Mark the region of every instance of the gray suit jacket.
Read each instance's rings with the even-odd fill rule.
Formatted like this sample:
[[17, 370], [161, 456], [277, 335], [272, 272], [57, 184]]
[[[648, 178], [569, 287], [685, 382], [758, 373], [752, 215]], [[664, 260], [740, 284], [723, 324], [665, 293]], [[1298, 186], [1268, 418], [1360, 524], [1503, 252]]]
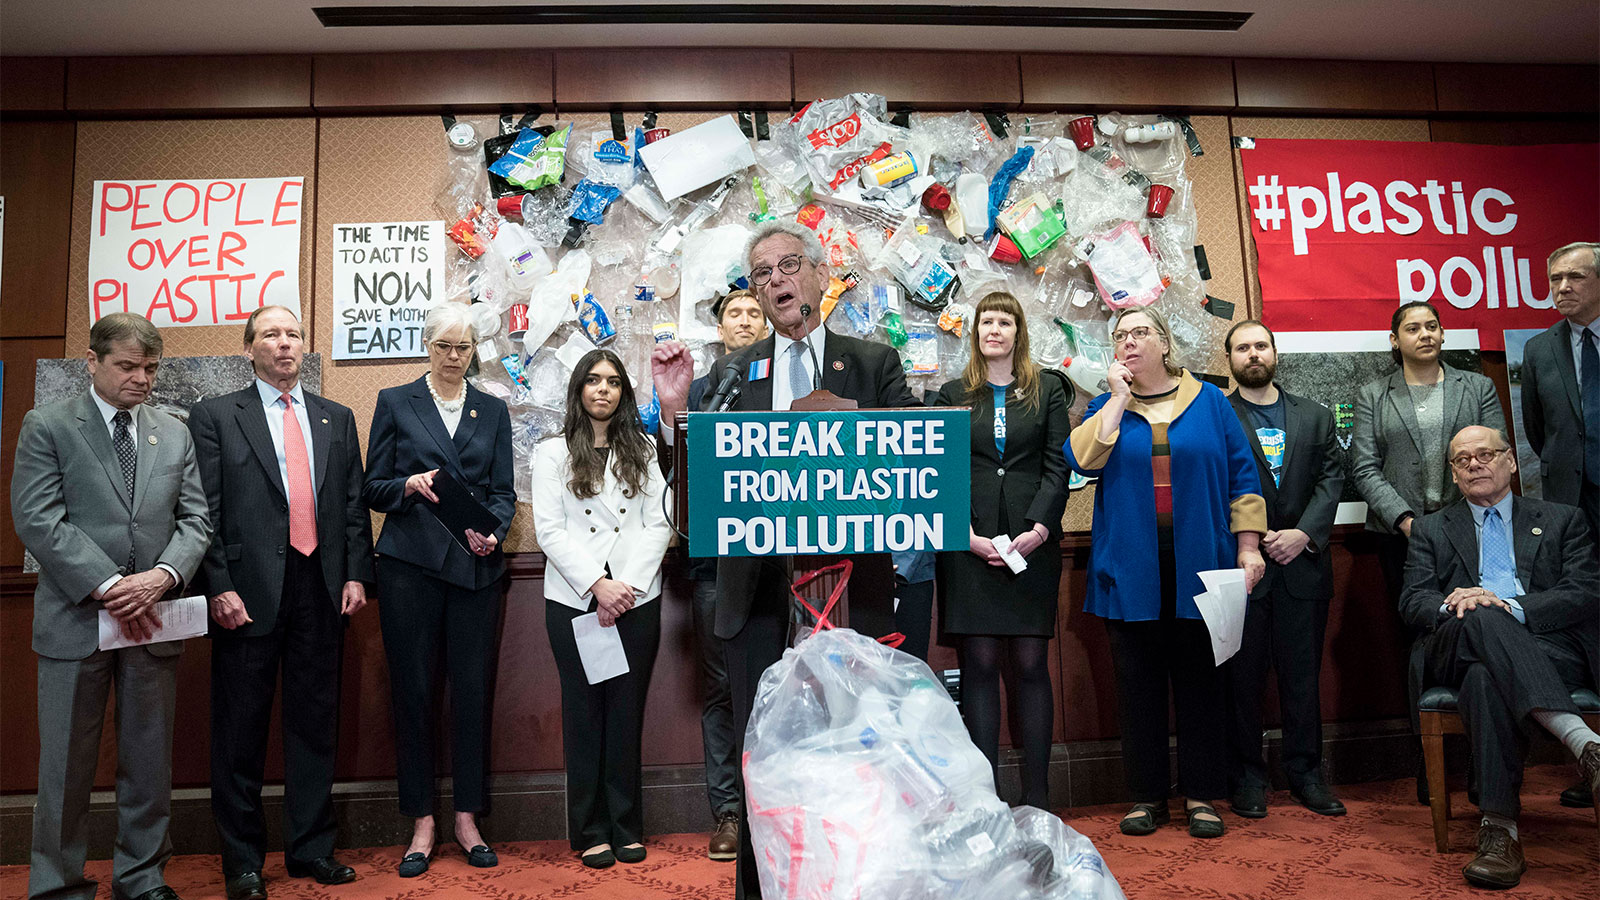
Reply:
[[[87, 391], [77, 397], [27, 412], [22, 423], [11, 488], [12, 514], [16, 533], [42, 567], [34, 601], [33, 650], [42, 656], [66, 660], [84, 659], [98, 646], [98, 613], [103, 607], [89, 595], [121, 567], [132, 545], [136, 568], [142, 572], [164, 562], [188, 581], [198, 568], [209, 541], [208, 513], [193, 444], [182, 421], [147, 406], [140, 410], [134, 499], [130, 506], [119, 462], [100, 411]], [[175, 655], [182, 651], [181, 641], [149, 644], [151, 654]]]
[[[1424, 465], [1447, 467], [1447, 459], [1423, 459], [1422, 436], [1402, 370], [1396, 372], [1363, 385], [1357, 393], [1350, 479], [1368, 507], [1367, 529], [1392, 534], [1398, 519], [1408, 512], [1420, 518], [1424, 511]], [[1444, 371], [1444, 446], [1461, 429], [1475, 424], [1505, 430], [1506, 422], [1495, 388], [1487, 377], [1441, 364]], [[1443, 500], [1447, 504], [1460, 497], [1459, 492], [1447, 474]]]
[[[1540, 458], [1542, 492], [1545, 499], [1578, 506], [1583, 483], [1585, 424], [1582, 414], [1578, 378], [1571, 351], [1572, 327], [1569, 320], [1564, 319], [1526, 342], [1521, 372], [1521, 404], [1527, 441]], [[1600, 477], [1600, 473], [1591, 473], [1591, 477]]]

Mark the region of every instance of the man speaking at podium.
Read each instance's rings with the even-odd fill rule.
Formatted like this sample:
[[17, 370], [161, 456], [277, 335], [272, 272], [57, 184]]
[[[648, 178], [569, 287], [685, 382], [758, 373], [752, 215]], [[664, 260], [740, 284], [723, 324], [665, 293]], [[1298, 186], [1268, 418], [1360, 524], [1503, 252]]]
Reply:
[[[819, 387], [867, 408], [920, 406], [906, 385], [901, 360], [892, 347], [831, 333], [821, 326], [821, 299], [830, 279], [821, 243], [813, 232], [795, 222], [765, 222], [756, 231], [746, 249], [750, 284], [775, 334], [719, 359], [712, 366], [705, 409], [740, 411], [790, 410], [792, 402]], [[780, 659], [787, 642], [791, 559], [784, 557], [727, 557], [718, 559], [715, 632], [725, 643], [738, 747], [735, 758], [742, 758], [744, 734], [759, 680], [765, 669]], [[652, 373], [661, 408], [663, 439], [670, 442], [676, 413], [685, 408], [694, 363], [686, 347], [674, 342], [657, 346], [652, 358]], [[741, 822], [736, 898], [760, 897], [760, 887], [747, 822]]]

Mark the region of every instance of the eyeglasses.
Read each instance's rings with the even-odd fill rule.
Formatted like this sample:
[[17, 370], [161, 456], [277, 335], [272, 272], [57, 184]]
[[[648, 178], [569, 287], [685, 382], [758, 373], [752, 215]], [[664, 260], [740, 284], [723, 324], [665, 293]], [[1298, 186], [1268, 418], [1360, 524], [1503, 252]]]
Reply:
[[474, 346], [469, 343], [452, 344], [444, 341], [435, 341], [430, 344], [432, 349], [445, 356], [454, 356], [467, 357], [473, 352]]
[[[791, 275], [798, 272], [804, 259], [801, 255], [789, 255], [779, 260], [775, 268], [785, 274]], [[758, 266], [751, 271], [750, 276], [751, 283], [756, 286], [764, 286], [770, 282], [774, 266]]]
[[1500, 454], [1509, 452], [1509, 447], [1499, 449], [1482, 449], [1470, 454], [1460, 454], [1448, 460], [1453, 468], [1460, 470], [1466, 470], [1475, 461], [1484, 465], [1492, 464]]
[[1151, 326], [1137, 326], [1130, 329], [1114, 331], [1111, 335], [1112, 343], [1120, 344], [1131, 338], [1137, 341], [1144, 341], [1157, 333]]

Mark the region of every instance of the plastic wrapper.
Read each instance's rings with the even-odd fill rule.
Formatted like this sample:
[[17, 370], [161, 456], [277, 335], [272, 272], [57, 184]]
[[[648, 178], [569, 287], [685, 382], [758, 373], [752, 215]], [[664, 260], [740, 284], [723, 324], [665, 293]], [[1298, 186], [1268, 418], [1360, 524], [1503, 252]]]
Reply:
[[635, 184], [636, 170], [633, 164], [633, 153], [626, 138], [617, 140], [610, 130], [597, 130], [590, 133], [586, 154], [581, 155], [582, 163], [587, 179], [597, 183], [613, 186], [625, 192]]
[[902, 353], [902, 360], [907, 376], [937, 375], [940, 371], [939, 362], [939, 331], [936, 327], [923, 323], [915, 323], [906, 325], [907, 344]]
[[621, 195], [621, 190], [615, 186], [594, 181], [587, 177], [574, 184], [567, 212], [568, 217], [595, 224], [602, 224], [605, 220], [606, 209]]
[[571, 190], [561, 185], [553, 185], [547, 188], [530, 194], [521, 206], [524, 217], [523, 226], [536, 243], [547, 248], [559, 247], [570, 227], [567, 215], [571, 202]]
[[530, 128], [522, 129], [504, 155], [488, 166], [489, 172], [501, 176], [514, 186], [531, 191], [559, 182], [564, 171], [566, 145], [571, 129], [570, 124], [553, 132], [547, 137]]
[[[962, 112], [946, 115], [915, 114], [910, 119], [911, 128], [919, 144], [931, 156], [958, 163], [968, 171], [984, 172], [1003, 148], [983, 117], [972, 112]], [[943, 183], [948, 183], [947, 179], [939, 176], [936, 167], [935, 176]]]
[[910, 137], [909, 130], [887, 124], [887, 103], [880, 94], [854, 93], [838, 99], [820, 100], [810, 103], [793, 118], [795, 128], [785, 134], [791, 146], [803, 160], [815, 193], [835, 192], [854, 178], [866, 164], [890, 156], [896, 143], [906, 143]]
[[[989, 763], [970, 741], [958, 711], [925, 663], [848, 629], [830, 629], [805, 639], [762, 675], [746, 735], [745, 780], [751, 836], [764, 896], [888, 900], [968, 900], [975, 897], [1089, 898], [1119, 900], [1121, 891], [1090, 842], [1062, 823], [1039, 822], [1037, 809], [1020, 819], [995, 795]], [[993, 892], [1002, 877], [1010, 893]]]
[[1085, 254], [1104, 303], [1116, 309], [1150, 305], [1160, 297], [1164, 288], [1154, 260], [1133, 222], [1126, 222], [1109, 231], [1091, 236], [1092, 244]]
[[1077, 240], [1084, 236], [1122, 222], [1143, 219], [1145, 203], [1144, 195], [1096, 160], [1080, 154], [1079, 163], [1063, 181], [1058, 195], [1062, 201], [1062, 217], [1070, 240]]

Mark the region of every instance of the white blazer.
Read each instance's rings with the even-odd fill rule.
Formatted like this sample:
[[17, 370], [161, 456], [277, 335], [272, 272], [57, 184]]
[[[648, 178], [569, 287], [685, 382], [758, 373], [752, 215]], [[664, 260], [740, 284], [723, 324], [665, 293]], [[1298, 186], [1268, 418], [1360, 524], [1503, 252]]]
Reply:
[[663, 558], [672, 533], [662, 505], [667, 485], [653, 458], [647, 468], [649, 478], [643, 492], [630, 498], [623, 495], [623, 485], [608, 465], [600, 494], [580, 501], [569, 489], [570, 472], [565, 441], [559, 437], [545, 440], [536, 447], [532, 465], [532, 509], [536, 539], [547, 560], [544, 597], [585, 612], [592, 602], [591, 586], [610, 569], [611, 577], [631, 585], [638, 593], [637, 604], [652, 600], [660, 594]]

